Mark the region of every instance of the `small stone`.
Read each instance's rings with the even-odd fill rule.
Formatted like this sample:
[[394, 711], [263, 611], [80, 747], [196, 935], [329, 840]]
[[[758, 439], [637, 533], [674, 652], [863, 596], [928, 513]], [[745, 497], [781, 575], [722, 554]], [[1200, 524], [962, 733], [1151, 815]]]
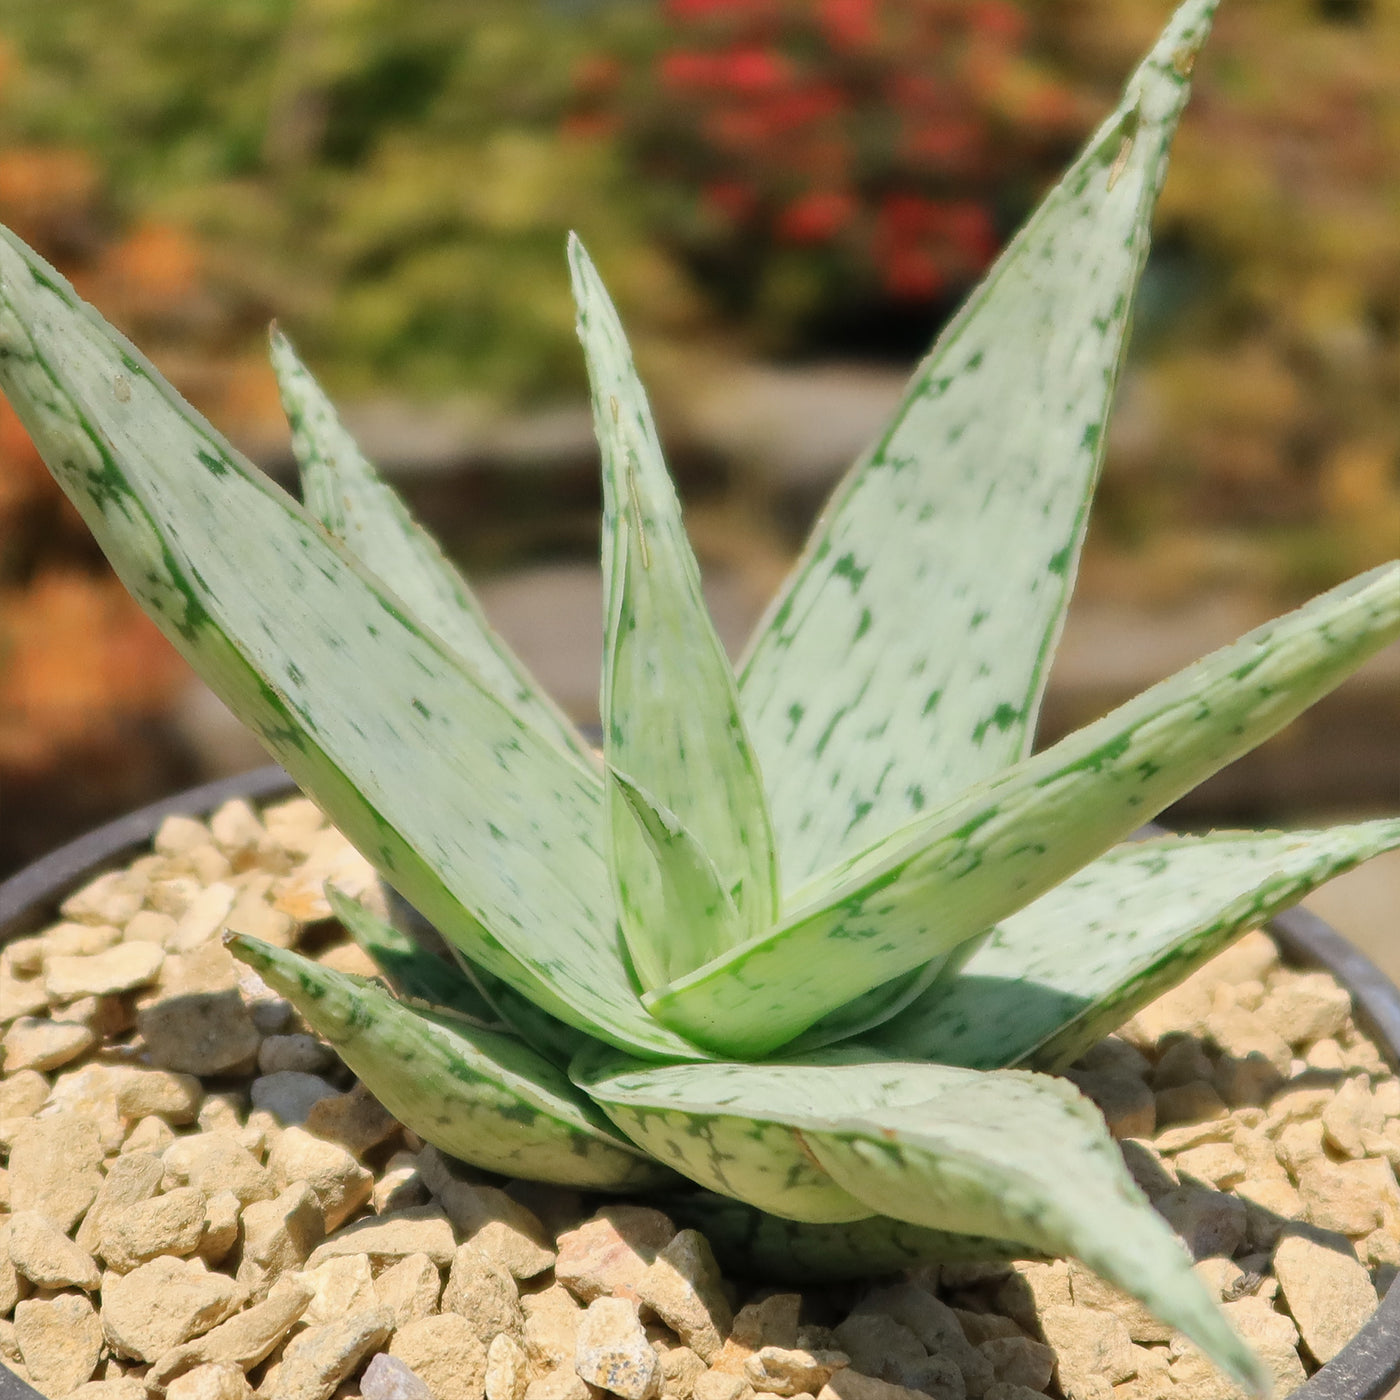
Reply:
[[1331, 975], [1323, 972], [1289, 973], [1274, 985], [1259, 1007], [1258, 1015], [1277, 1035], [1291, 1045], [1300, 1045], [1338, 1035], [1345, 1026], [1351, 1011], [1351, 996]]
[[128, 871], [112, 871], [98, 877], [63, 901], [59, 910], [66, 918], [86, 923], [123, 926], [139, 911], [146, 897], [148, 881]]
[[[923, 1400], [923, 1393], [862, 1374], [849, 1367], [836, 1372], [818, 1394], [817, 1400]], [[702, 1400], [699, 1384], [697, 1386], [694, 1400]], [[721, 1400], [721, 1397], [707, 1397], [703, 1400]], [[737, 1398], [723, 1397], [723, 1400], [737, 1400]]]
[[239, 1232], [241, 1205], [236, 1195], [229, 1191], [219, 1191], [208, 1197], [205, 1204], [204, 1219], [197, 1251], [199, 1257], [212, 1266], [223, 1260], [237, 1241]]
[[267, 831], [250, 805], [244, 799], [231, 799], [215, 811], [209, 819], [209, 832], [216, 845], [230, 858], [251, 854], [267, 839]]
[[763, 1346], [743, 1363], [745, 1375], [756, 1390], [789, 1398], [804, 1393], [815, 1395], [830, 1379], [833, 1374], [850, 1363], [847, 1353], [836, 1351], [812, 1352], [804, 1349]]
[[1301, 1196], [1286, 1178], [1268, 1178], [1242, 1181], [1234, 1189], [1234, 1193], [1244, 1204], [1246, 1211], [1246, 1225], [1247, 1241], [1253, 1249], [1270, 1250], [1289, 1221], [1300, 1220], [1304, 1217], [1304, 1206]]
[[253, 1400], [255, 1393], [241, 1369], [233, 1365], [222, 1363], [211, 1363], [199, 1366], [172, 1381], [165, 1392], [166, 1400]]
[[108, 1379], [88, 1381], [66, 1395], [63, 1400], [146, 1400], [147, 1394], [144, 1383], [132, 1376], [121, 1376]]
[[1159, 1128], [1176, 1123], [1194, 1123], [1228, 1117], [1228, 1107], [1211, 1083], [1193, 1082], [1160, 1090], [1154, 1095], [1156, 1118]]
[[412, 1254], [425, 1253], [440, 1268], [451, 1263], [456, 1247], [451, 1225], [438, 1206], [425, 1206], [390, 1215], [364, 1218], [344, 1227], [316, 1248], [307, 1263], [310, 1268], [339, 1255], [362, 1253], [369, 1255], [372, 1265], [388, 1263]]
[[584, 1381], [628, 1400], [645, 1400], [653, 1394], [659, 1378], [658, 1361], [633, 1303], [623, 1299], [602, 1296], [589, 1303], [580, 1321], [576, 1342], [575, 1371]]
[[261, 1039], [238, 992], [238, 973], [231, 955], [217, 941], [166, 959], [157, 985], [138, 998], [137, 1026], [146, 1044], [149, 1062], [159, 1068], [207, 1076], [229, 1072], [253, 1059]]
[[683, 1230], [660, 1250], [637, 1286], [637, 1297], [655, 1311], [687, 1345], [708, 1362], [717, 1355], [732, 1321], [732, 1313], [724, 1292], [721, 1274], [707, 1240], [696, 1230]]
[[101, 1317], [105, 1340], [120, 1353], [150, 1363], [231, 1316], [244, 1303], [243, 1289], [230, 1277], [207, 1269], [203, 1262], [161, 1256], [125, 1275], [109, 1274], [103, 1279]]
[[125, 942], [144, 942], [166, 947], [178, 926], [176, 921], [168, 915], [151, 910], [141, 910], [129, 921], [121, 933]]
[[1326, 1072], [1342, 1072], [1346, 1067], [1346, 1060], [1340, 1044], [1333, 1038], [1329, 1037], [1316, 1042], [1307, 1049], [1303, 1057], [1305, 1063], [1309, 1068]]
[[1244, 1241], [1246, 1232], [1246, 1210], [1243, 1202], [1228, 1194], [1193, 1185], [1184, 1185], [1154, 1202], [1154, 1207], [1181, 1238], [1195, 1259], [1216, 1255], [1231, 1256]]
[[319, 1074], [333, 1066], [336, 1058], [333, 1051], [315, 1036], [303, 1033], [267, 1036], [263, 1041], [258, 1051], [258, 1068], [263, 1075], [285, 1072]]
[[348, 1093], [329, 1096], [318, 1100], [309, 1109], [305, 1122], [307, 1131], [318, 1137], [340, 1143], [358, 1157], [388, 1141], [401, 1132], [401, 1125], [373, 1097], [363, 1085], [357, 1084]]
[[[658, 1347], [658, 1356], [660, 1371], [660, 1387], [663, 1395], [673, 1397], [677, 1400], [692, 1400], [696, 1380], [706, 1372], [705, 1362], [692, 1350], [686, 1346]], [[519, 1400], [507, 1395], [493, 1395], [491, 1386], [488, 1355], [488, 1379], [486, 1400]]]
[[523, 1281], [534, 1278], [553, 1266], [556, 1258], [554, 1251], [547, 1249], [530, 1236], [505, 1221], [489, 1221], [473, 1234], [469, 1242], [471, 1247], [502, 1266], [515, 1278]]
[[436, 1400], [426, 1384], [403, 1360], [381, 1351], [371, 1359], [360, 1378], [359, 1393], [363, 1400]]
[[1050, 1263], [1017, 1262], [1012, 1265], [1013, 1273], [997, 1292], [994, 1302], [999, 1311], [1014, 1320], [1028, 1333], [1039, 1332], [1039, 1314], [1050, 1305], [1071, 1306], [1073, 1302], [1067, 1263], [1061, 1259]]
[[1198, 1039], [1192, 1036], [1182, 1036], [1168, 1043], [1150, 1073], [1150, 1084], [1155, 1091], [1183, 1086], [1195, 1082], [1209, 1082], [1213, 1076], [1214, 1066]]
[[34, 1209], [47, 1217], [67, 1235], [95, 1199], [102, 1182], [103, 1149], [97, 1125], [71, 1112], [49, 1117], [27, 1121], [12, 1143], [9, 1163], [11, 1206], [15, 1213]]
[[996, 1338], [1024, 1336], [1022, 1329], [1013, 1319], [994, 1313], [973, 1312], [954, 1306], [953, 1312], [963, 1333], [971, 1344], [980, 1347], [982, 1342]]
[[84, 956], [47, 958], [45, 966], [45, 986], [51, 999], [62, 1002], [85, 996], [99, 996], [125, 993], [156, 981], [165, 958], [163, 949], [151, 943], [138, 941], [118, 944], [102, 952]]
[[250, 1204], [242, 1212], [243, 1250], [236, 1276], [254, 1298], [264, 1297], [273, 1279], [285, 1272], [297, 1269], [324, 1238], [324, 1223], [315, 1193], [307, 1183], [301, 1182], [288, 1187], [274, 1199]]
[[437, 1311], [442, 1290], [442, 1282], [439, 1269], [425, 1253], [407, 1255], [381, 1273], [374, 1281], [375, 1294], [379, 1302], [391, 1310], [396, 1328], [415, 1318], [429, 1315]]
[[449, 1278], [442, 1295], [442, 1310], [456, 1312], [467, 1318], [484, 1344], [501, 1331], [523, 1336], [524, 1320], [516, 1281], [507, 1268], [479, 1251], [473, 1241], [457, 1248], [453, 1256]]
[[401, 1326], [394, 1335], [389, 1354], [405, 1363], [426, 1385], [434, 1400], [483, 1400], [487, 1350], [467, 1319], [458, 1314], [449, 1312], [435, 1316], [416, 1319]]
[[47, 1396], [63, 1396], [90, 1379], [99, 1360], [103, 1341], [102, 1328], [93, 1304], [83, 1295], [60, 1294], [52, 1298], [24, 1300], [17, 1304], [14, 1317], [15, 1339], [25, 1369], [32, 1384]]
[[1099, 1277], [1079, 1261], [1069, 1261], [1069, 1272], [1074, 1306], [1111, 1313], [1122, 1320], [1132, 1341], [1136, 1343], [1167, 1342], [1174, 1334], [1173, 1328], [1157, 1319], [1145, 1305]]
[[[1161, 1153], [1152, 1143], [1131, 1139], [1123, 1139], [1119, 1145], [1127, 1168], [1140, 1188], [1152, 1200], [1176, 1188], [1180, 1184], [1174, 1170]], [[1269, 1152], [1272, 1156], [1272, 1143]]]
[[1332, 1360], [1376, 1309], [1378, 1299], [1366, 1270], [1344, 1236], [1306, 1227], [1290, 1227], [1275, 1251], [1273, 1264], [1282, 1294], [1306, 1346], [1319, 1364]]
[[259, 1391], [266, 1400], [328, 1400], [337, 1385], [356, 1370], [364, 1359], [387, 1342], [392, 1331], [392, 1318], [386, 1309], [375, 1307], [322, 1326], [310, 1328], [294, 1337], [285, 1347], [281, 1359], [269, 1372]]
[[418, 1206], [428, 1203], [430, 1193], [417, 1168], [414, 1154], [402, 1151], [394, 1154], [372, 1185], [371, 1206], [379, 1214]]
[[341, 1097], [335, 1087], [317, 1075], [296, 1071], [287, 1070], [261, 1076], [252, 1082], [251, 1095], [253, 1106], [270, 1112], [281, 1125], [304, 1124], [313, 1106], [323, 1099]]
[[12, 1022], [0, 1042], [5, 1068], [11, 1073], [27, 1069], [47, 1071], [69, 1063], [85, 1053], [97, 1043], [97, 1035], [91, 1028], [79, 1022], [63, 1022], [29, 1016], [21, 1016]]
[[979, 1348], [992, 1364], [997, 1381], [1025, 1386], [1037, 1391], [1043, 1391], [1048, 1385], [1054, 1372], [1056, 1355], [1052, 1347], [1023, 1336], [991, 1338], [979, 1344]]
[[171, 1124], [183, 1125], [195, 1120], [204, 1095], [199, 1079], [192, 1075], [133, 1067], [117, 1086], [115, 1096], [118, 1111], [124, 1119], [138, 1119], [154, 1115]]
[[206, 1198], [197, 1187], [181, 1187], [136, 1204], [112, 1208], [104, 1214], [98, 1234], [97, 1249], [110, 1269], [120, 1273], [126, 1273], [161, 1255], [186, 1256], [196, 1253], [203, 1239], [206, 1214]]
[[302, 1272], [300, 1276], [314, 1288], [313, 1296], [302, 1320], [309, 1326], [319, 1326], [380, 1305], [381, 1301], [376, 1292], [367, 1255], [352, 1255], [329, 1260], [312, 1270]]
[[1156, 1127], [1156, 1108], [1153, 1093], [1142, 1078], [1113, 1071], [1107, 1072], [1070, 1069], [1064, 1076], [1075, 1084], [1102, 1112], [1110, 1132], [1115, 1138], [1138, 1138], [1151, 1136]]
[[131, 1151], [120, 1156], [112, 1163], [80, 1225], [76, 1237], [79, 1247], [90, 1253], [96, 1253], [100, 1243], [102, 1222], [108, 1213], [154, 1197], [159, 1190], [164, 1173], [163, 1163], [155, 1155], [138, 1151]]
[[564, 1367], [572, 1371], [582, 1310], [568, 1291], [556, 1283], [535, 1294], [526, 1295], [521, 1301], [525, 1319], [523, 1331], [524, 1346], [532, 1366], [538, 1373]]
[[256, 1201], [271, 1199], [276, 1193], [273, 1176], [232, 1134], [220, 1131], [177, 1139], [162, 1156], [166, 1182], [170, 1185], [192, 1185], [209, 1195], [219, 1190], [231, 1190], [245, 1207]]
[[548, 1373], [530, 1382], [525, 1393], [525, 1400], [593, 1400], [593, 1393], [582, 1379], [569, 1367], [563, 1367]]
[[27, 1068], [8, 1073], [0, 1082], [0, 1119], [9, 1118], [29, 1117], [36, 1113], [45, 1102], [49, 1093], [49, 1083], [39, 1071]]
[[1053, 1306], [1042, 1312], [1040, 1322], [1046, 1341], [1056, 1352], [1058, 1382], [1070, 1400], [1091, 1400], [1095, 1393], [1094, 1380], [1107, 1380], [1111, 1385], [1129, 1379], [1135, 1370], [1131, 1338], [1123, 1321], [1111, 1313], [1089, 1308]]
[[[522, 1400], [529, 1383], [528, 1360], [523, 1345], [508, 1333], [501, 1333], [491, 1340], [487, 1352], [484, 1381], [485, 1400]], [[680, 1399], [680, 1390], [672, 1390], [675, 1395]]]
[[237, 893], [233, 885], [219, 880], [204, 885], [178, 916], [176, 928], [166, 945], [173, 953], [187, 953], [212, 942], [222, 931], [233, 906]]
[[[301, 925], [284, 910], [274, 908], [267, 900], [267, 891], [272, 879], [267, 878], [260, 887], [255, 885], [244, 888], [235, 900], [225, 922], [226, 931], [253, 937], [279, 948], [290, 949], [297, 945]], [[281, 1003], [290, 1010], [290, 1003]]]
[[[920, 1361], [908, 1363], [897, 1367], [887, 1364], [885, 1378], [936, 1400], [966, 1400], [966, 1382], [962, 1372], [950, 1358], [942, 1355], [931, 1355]], [[994, 1382], [983, 1392], [984, 1398], [994, 1387]]]
[[835, 1336], [841, 1349], [849, 1355], [852, 1367], [868, 1375], [886, 1378], [886, 1367], [921, 1361], [927, 1357], [928, 1349], [910, 1329], [883, 1313], [854, 1313], [835, 1328]]
[[1364, 1132], [1380, 1132], [1386, 1120], [1374, 1103], [1369, 1086], [1360, 1077], [1343, 1081], [1329, 1102], [1323, 1108], [1321, 1116], [1325, 1141], [1343, 1156], [1357, 1160], [1367, 1155], [1363, 1139]]
[[1231, 1144], [1222, 1143], [1209, 1143], [1180, 1152], [1173, 1160], [1173, 1167], [1181, 1177], [1189, 1177], [1197, 1183], [1211, 1186], [1221, 1190], [1229, 1190], [1243, 1180], [1246, 1174], [1245, 1163]]
[[349, 1151], [337, 1143], [324, 1141], [299, 1127], [291, 1125], [281, 1133], [268, 1154], [267, 1166], [280, 1190], [297, 1181], [306, 1181], [317, 1195], [327, 1232], [334, 1231], [368, 1199], [374, 1183], [373, 1174], [358, 1164]]
[[1298, 1174], [1298, 1190], [1309, 1222], [1319, 1229], [1355, 1237], [1365, 1236], [1381, 1223], [1383, 1202], [1378, 1192], [1367, 1189], [1362, 1179], [1351, 1168], [1368, 1165], [1364, 1163], [1334, 1163], [1321, 1158], [1305, 1164]]
[[[743, 1375], [711, 1370], [696, 1378], [692, 1391], [693, 1400], [739, 1400], [746, 1396], [753, 1396], [752, 1388]], [[527, 1400], [531, 1399], [528, 1391]]]
[[874, 1290], [866, 1295], [859, 1306], [859, 1311], [885, 1313], [910, 1329], [931, 1354], [942, 1354], [953, 1360], [963, 1374], [967, 1395], [977, 1400], [994, 1380], [993, 1368], [987, 1358], [967, 1341], [951, 1308], [923, 1288], [910, 1282]]
[[89, 1291], [96, 1289], [100, 1281], [100, 1273], [91, 1256], [77, 1245], [45, 1215], [33, 1210], [16, 1212], [9, 1220], [9, 1257], [17, 1271], [40, 1289], [76, 1287]]
[[1320, 1121], [1290, 1122], [1280, 1131], [1276, 1140], [1276, 1151], [1279, 1161], [1296, 1179], [1311, 1162], [1324, 1160], [1323, 1129]]

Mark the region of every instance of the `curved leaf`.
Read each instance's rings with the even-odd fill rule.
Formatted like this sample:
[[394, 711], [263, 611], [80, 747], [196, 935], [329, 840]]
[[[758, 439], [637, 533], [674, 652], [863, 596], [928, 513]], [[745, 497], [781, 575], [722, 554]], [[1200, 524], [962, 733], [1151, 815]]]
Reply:
[[79, 300], [65, 280], [9, 233], [0, 242], [0, 386], [130, 591], [202, 676], [388, 880], [466, 954], [563, 1020], [648, 1057], [696, 1052], [644, 1013], [617, 948], [615, 907], [602, 852], [600, 786], [595, 776], [516, 716], [309, 516], [215, 433], [129, 343]]
[[1165, 837], [1114, 849], [998, 926], [968, 962], [961, 976], [869, 1036], [883, 1053], [980, 1068], [1023, 1065], [1050, 1070], [1063, 1068], [1141, 1007], [1183, 979], [1244, 931], [1259, 925], [1338, 874], [1379, 853], [1400, 846], [1400, 820], [1390, 819], [1314, 831], [1270, 833], [1222, 831], [1203, 837]]
[[224, 940], [229, 950], [295, 1006], [310, 1026], [329, 1043], [387, 1110], [421, 1137], [451, 1155], [487, 1170], [589, 1189], [632, 1190], [665, 1184], [672, 1177], [623, 1139], [561, 1071], [513, 1037], [438, 1010], [401, 1004], [379, 987], [244, 935], [228, 934]]
[[946, 330], [917, 372], [887, 431], [846, 480], [814, 531], [799, 565], [756, 633], [741, 679], [744, 712], [769, 790], [787, 891], [1026, 755], [1076, 567], [1136, 286], [1147, 252], [1150, 220], [1196, 52], [1205, 39], [1217, 0], [1187, 0], [1127, 85], [1123, 99]]
[[[699, 572], [620, 320], [579, 239], [570, 237], [569, 256], [580, 338], [588, 361], [596, 433], [602, 453], [604, 493], [603, 558], [605, 633], [601, 705], [608, 773], [611, 867], [627, 942], [642, 985], [652, 987], [682, 974], [773, 924], [777, 902], [777, 875], [772, 832], [763, 785], [740, 717], [736, 681], [705, 607]], [[697, 849], [716, 871], [737, 922], [718, 909], [711, 918], [692, 908], [684, 932], [676, 927], [671, 888], [687, 879]], [[612, 774], [624, 774], [657, 807], [674, 813], [691, 838], [685, 847], [652, 841]]]
[[397, 593], [418, 620], [437, 634], [498, 696], [536, 730], [594, 771], [597, 759], [577, 731], [487, 622], [471, 589], [434, 540], [412, 518], [400, 497], [380, 476], [343, 425], [332, 404], [280, 330], [270, 336], [271, 360], [290, 427], [306, 508], [373, 573]]
[[[786, 1160], [804, 1162], [809, 1179], [822, 1175], [870, 1212], [934, 1230], [987, 1237], [1051, 1254], [1075, 1256], [1186, 1334], [1237, 1381], [1260, 1394], [1267, 1388], [1257, 1361], [1230, 1329], [1181, 1245], [1134, 1184], [1096, 1109], [1064, 1080], [1017, 1071], [984, 1072], [895, 1061], [875, 1063], [856, 1050], [821, 1052], [799, 1063], [644, 1066], [611, 1054], [575, 1068], [574, 1077], [630, 1137], [703, 1184], [790, 1217], [799, 1213], [748, 1195], [748, 1182], [760, 1174], [776, 1184], [772, 1169]], [[780, 1158], [774, 1150], [785, 1135], [790, 1143]], [[739, 1190], [715, 1185], [721, 1177]]]
[[1284, 726], [1400, 633], [1400, 563], [1364, 573], [1172, 676], [1095, 722], [888, 838], [796, 896], [797, 906], [780, 927], [643, 999], [659, 1020], [722, 1055], [750, 1057], [771, 1051], [852, 997], [922, 964], [1004, 919], [1117, 843], [1183, 793]]

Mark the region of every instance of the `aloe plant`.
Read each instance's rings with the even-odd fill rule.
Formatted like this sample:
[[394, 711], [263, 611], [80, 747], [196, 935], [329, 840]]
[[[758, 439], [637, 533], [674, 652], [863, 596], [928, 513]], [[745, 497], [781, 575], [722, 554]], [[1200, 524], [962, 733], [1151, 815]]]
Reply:
[[1048, 749], [1030, 752], [1036, 712], [1073, 579], [1157, 190], [1214, 0], [1186, 0], [1079, 158], [922, 363], [886, 432], [850, 473], [735, 673], [715, 637], [647, 405], [617, 315], [579, 242], [568, 251], [603, 463], [605, 619], [602, 755], [586, 746], [485, 622], [468, 588], [360, 453], [286, 339], [274, 333], [273, 352], [303, 479], [299, 505], [243, 459], [47, 265], [11, 235], [0, 241], [0, 383], [127, 585], [204, 677], [457, 954], [448, 965], [338, 895], [337, 913], [383, 968], [387, 985], [342, 975], [242, 935], [228, 946], [290, 999], [382, 1101], [426, 1140], [482, 1168], [604, 1191], [662, 1191], [719, 1246], [777, 1272], [859, 1274], [924, 1259], [1074, 1255], [1192, 1338], [1241, 1384], [1260, 1391], [1264, 1372], [1223, 1320], [1180, 1245], [1134, 1185], [1098, 1111], [1053, 1072], [1242, 932], [1355, 862], [1400, 843], [1400, 819], [1289, 833], [1228, 832], [1124, 844], [1141, 822], [1284, 725], [1400, 632], [1400, 564], [1366, 573], [1198, 662]]

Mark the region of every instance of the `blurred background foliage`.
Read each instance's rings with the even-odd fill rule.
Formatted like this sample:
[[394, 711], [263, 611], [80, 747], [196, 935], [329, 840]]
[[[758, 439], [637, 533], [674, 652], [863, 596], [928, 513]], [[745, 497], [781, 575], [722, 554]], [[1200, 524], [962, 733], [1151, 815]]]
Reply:
[[[776, 375], [826, 388], [834, 371], [881, 398], [976, 278], [1101, 114], [1164, 19], [1168, 0], [472, 0], [126, 0], [118, 18], [107, 0], [0, 0], [0, 218], [43, 251], [233, 437], [275, 467], [287, 454], [262, 338], [274, 314], [343, 403], [397, 402], [400, 424], [454, 404], [461, 424], [530, 424], [583, 397], [562, 252], [566, 229], [583, 233], [633, 331], [708, 540], [753, 540], [765, 586], [821, 493], [803, 493], [795, 515], [740, 428], [707, 436], [686, 398], [700, 383], [738, 400]], [[1083, 580], [1087, 593], [1167, 604], [1224, 585], [1287, 602], [1396, 552], [1400, 516], [1400, 9], [1386, 0], [1225, 0], [1175, 152]], [[71, 825], [199, 772], [199, 756], [170, 742], [161, 721], [185, 673], [119, 591], [0, 403], [0, 783], [10, 812], [66, 769], [82, 769], [93, 796]], [[592, 496], [543, 472], [492, 496], [464, 449], [459, 470], [418, 493], [425, 509], [457, 492], [441, 521], [461, 553], [508, 567], [568, 501], [591, 523]], [[55, 840], [58, 830], [0, 822], [0, 867]]]

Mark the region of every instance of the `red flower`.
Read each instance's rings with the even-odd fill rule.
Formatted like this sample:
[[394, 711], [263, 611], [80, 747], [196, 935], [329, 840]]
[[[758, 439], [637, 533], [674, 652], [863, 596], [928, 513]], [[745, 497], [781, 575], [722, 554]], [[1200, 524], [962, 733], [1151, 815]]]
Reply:
[[757, 204], [754, 190], [742, 181], [714, 181], [702, 189], [702, 203], [706, 210], [727, 222], [741, 223], [748, 219]]
[[885, 290], [893, 297], [903, 300], [926, 300], [935, 296], [944, 284], [944, 278], [932, 257], [921, 248], [906, 246], [892, 251], [883, 262], [881, 270]]
[[790, 69], [783, 56], [769, 49], [754, 47], [736, 47], [716, 56], [716, 72], [719, 80], [734, 90], [752, 93], [768, 90], [784, 85], [789, 79]]
[[855, 203], [851, 195], [844, 192], [827, 190], [809, 192], [791, 203], [781, 212], [777, 224], [777, 232], [780, 238], [792, 243], [817, 243], [829, 240], [848, 224], [854, 213]]
[[876, 20], [877, 0], [822, 0], [818, 19], [827, 39], [835, 49], [847, 52], [870, 45], [875, 41], [878, 31]]

